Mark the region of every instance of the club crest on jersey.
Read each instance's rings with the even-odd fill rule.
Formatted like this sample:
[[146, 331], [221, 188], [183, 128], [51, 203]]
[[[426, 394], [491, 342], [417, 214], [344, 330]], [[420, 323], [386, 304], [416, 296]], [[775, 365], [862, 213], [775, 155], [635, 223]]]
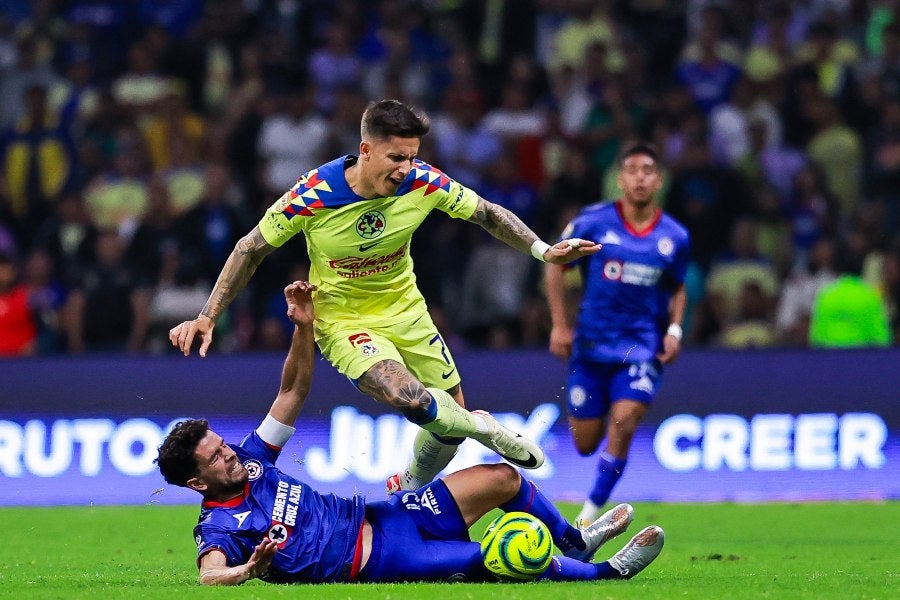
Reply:
[[621, 279], [623, 270], [623, 265], [620, 261], [611, 260], [604, 263], [603, 270], [604, 276], [608, 279], [614, 281]]
[[371, 211], [362, 215], [358, 220], [356, 224], [356, 231], [363, 239], [373, 239], [378, 237], [384, 232], [386, 225], [386, 220], [383, 214], [379, 211]]
[[668, 237], [663, 237], [658, 240], [657, 244], [657, 248], [660, 254], [664, 256], [670, 256], [674, 250], [674, 242]]
[[283, 523], [274, 523], [269, 530], [267, 536], [270, 540], [275, 541], [280, 548], [286, 543], [289, 535], [289, 530]]
[[362, 355], [368, 357], [376, 355], [379, 353], [379, 349], [372, 341], [371, 337], [366, 333], [359, 333], [348, 336], [348, 340], [353, 347], [358, 349]]
[[244, 468], [248, 471], [248, 479], [252, 481], [258, 479], [261, 475], [263, 471], [261, 463], [256, 460], [251, 459], [244, 462], [243, 464]]

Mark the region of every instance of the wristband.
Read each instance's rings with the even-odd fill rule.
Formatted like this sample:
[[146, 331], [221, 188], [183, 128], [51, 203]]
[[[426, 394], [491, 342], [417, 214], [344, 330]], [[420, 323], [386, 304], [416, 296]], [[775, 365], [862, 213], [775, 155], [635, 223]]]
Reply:
[[531, 254], [538, 260], [545, 262], [545, 260], [543, 256], [545, 252], [551, 248], [551, 246], [545, 242], [539, 239], [536, 239], [531, 246]]
[[671, 323], [668, 327], [666, 334], [676, 338], [679, 341], [681, 341], [683, 336], [683, 331], [681, 325], [675, 323]]
[[282, 423], [277, 420], [269, 414], [267, 415], [256, 431], [260, 438], [267, 444], [279, 448], [283, 448], [286, 443], [295, 432], [295, 428]]

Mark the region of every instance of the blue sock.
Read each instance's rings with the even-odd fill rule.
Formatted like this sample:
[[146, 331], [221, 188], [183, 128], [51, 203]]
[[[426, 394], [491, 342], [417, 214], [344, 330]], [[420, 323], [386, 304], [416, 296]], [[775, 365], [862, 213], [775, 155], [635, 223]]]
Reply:
[[522, 477], [519, 490], [513, 498], [499, 507], [506, 512], [517, 511], [525, 512], [534, 516], [541, 520], [550, 530], [554, 543], [564, 552], [574, 548], [582, 550], [586, 547], [580, 532], [566, 521], [554, 504], [542, 494], [534, 484]]
[[605, 579], [620, 579], [622, 575], [607, 562], [599, 563], [588, 563], [563, 556], [554, 556], [549, 567], [537, 580], [562, 581], [587, 581]]
[[403, 413], [408, 420], [418, 425], [426, 424], [432, 422], [437, 418], [438, 408], [437, 402], [432, 396], [432, 400], [429, 404], [428, 408], [422, 413], [415, 415], [408, 412]]
[[594, 486], [589, 495], [590, 500], [597, 506], [603, 506], [608, 500], [614, 487], [620, 478], [628, 459], [621, 459], [613, 456], [605, 452], [601, 452], [598, 467], [598, 473], [595, 481]]

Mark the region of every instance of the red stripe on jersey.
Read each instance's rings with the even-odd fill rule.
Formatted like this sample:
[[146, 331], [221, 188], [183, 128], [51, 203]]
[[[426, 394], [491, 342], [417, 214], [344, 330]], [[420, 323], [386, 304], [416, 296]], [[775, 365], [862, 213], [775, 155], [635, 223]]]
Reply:
[[621, 199], [615, 202], [615, 208], [625, 227], [628, 232], [637, 237], [644, 237], [650, 234], [658, 223], [662, 216], [662, 210], [658, 207], [655, 208], [655, 214], [653, 220], [648, 226], [641, 230], [638, 230], [631, 225], [624, 216]]
[[224, 502], [206, 501], [206, 500], [201, 503], [204, 508], [215, 508], [219, 507], [226, 508], [233, 508], [239, 506], [250, 493], [250, 485], [249, 481], [245, 485], [242, 494]]

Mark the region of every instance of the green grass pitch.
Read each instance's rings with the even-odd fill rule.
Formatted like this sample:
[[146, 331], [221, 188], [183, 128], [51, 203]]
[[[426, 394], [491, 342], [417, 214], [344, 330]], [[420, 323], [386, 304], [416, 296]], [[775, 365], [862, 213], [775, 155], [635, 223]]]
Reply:
[[[666, 545], [659, 559], [631, 581], [522, 584], [343, 584], [308, 586], [278, 586], [254, 581], [237, 588], [201, 588], [197, 583], [191, 532], [198, 508], [190, 506], [0, 508], [0, 525], [5, 541], [0, 547], [0, 598], [241, 598], [389, 599], [422, 598], [489, 600], [507, 599], [556, 600], [565, 598], [606, 599], [729, 599], [755, 598], [790, 599], [900, 599], [900, 502], [875, 502], [778, 504], [675, 504], [635, 503], [636, 517], [628, 532], [601, 549], [597, 559], [605, 559], [642, 527], [653, 522], [666, 529]], [[479, 537], [493, 513], [477, 524], [472, 534]], [[575, 505], [560, 505], [569, 518], [578, 511]]]

